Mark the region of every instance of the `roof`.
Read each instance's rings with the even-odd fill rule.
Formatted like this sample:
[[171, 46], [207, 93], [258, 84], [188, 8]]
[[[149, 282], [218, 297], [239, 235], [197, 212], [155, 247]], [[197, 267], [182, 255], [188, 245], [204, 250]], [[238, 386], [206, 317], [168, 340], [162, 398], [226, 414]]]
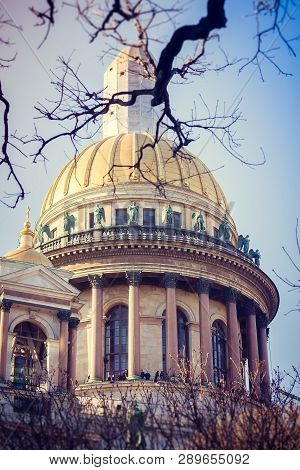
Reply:
[[[164, 184], [165, 188], [172, 187], [182, 188], [196, 193], [213, 202], [225, 210], [229, 211], [227, 202], [223, 192], [212, 173], [200, 159], [184, 148], [175, 157], [173, 154], [174, 144], [168, 140], [162, 139], [154, 146], [154, 137], [147, 133], [131, 133], [108, 137], [98, 142], [92, 144], [71, 160], [62, 170], [48, 191], [42, 207], [42, 214], [56, 203], [66, 197], [92, 188], [140, 182], [158, 185]], [[142, 148], [142, 156], [139, 168], [134, 167], [141, 155]]]

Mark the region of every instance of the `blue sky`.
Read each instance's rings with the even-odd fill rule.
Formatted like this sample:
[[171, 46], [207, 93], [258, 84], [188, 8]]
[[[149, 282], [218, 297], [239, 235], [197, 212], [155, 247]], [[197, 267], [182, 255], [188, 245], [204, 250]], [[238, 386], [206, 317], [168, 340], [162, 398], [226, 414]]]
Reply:
[[[300, 292], [288, 292], [289, 288], [272, 273], [273, 268], [286, 277], [296, 280], [299, 275], [282, 251], [283, 244], [297, 260], [295, 233], [296, 219], [300, 214], [299, 206], [300, 192], [299, 177], [300, 173], [299, 144], [300, 129], [298, 112], [300, 103], [300, 42], [294, 42], [297, 58], [292, 57], [283, 46], [277, 53], [277, 60], [281, 67], [293, 75], [286, 77], [281, 75], [264, 60], [262, 64], [265, 81], [261, 80], [258, 71], [251, 66], [239, 74], [237, 66], [218, 74], [210, 72], [184, 86], [172, 85], [170, 90], [174, 107], [180, 116], [188, 115], [194, 101], [199, 102], [199, 93], [210, 107], [214, 107], [217, 100], [228, 109], [236, 99], [243, 98], [240, 107], [245, 119], [237, 125], [238, 135], [243, 139], [241, 153], [252, 162], [261, 160], [260, 146], [264, 149], [266, 160], [265, 165], [250, 168], [230, 156], [217, 144], [204, 135], [190, 147], [211, 169], [223, 167], [214, 173], [229, 201], [234, 203], [232, 213], [239, 232], [243, 234], [249, 233], [254, 248], [259, 248], [262, 254], [262, 268], [277, 284], [281, 297], [281, 307], [271, 326], [270, 344], [272, 368], [290, 369], [291, 364], [299, 366], [299, 347], [300, 313], [285, 314], [297, 304]], [[89, 45], [87, 36], [75, 21], [71, 12], [64, 9], [44, 46], [37, 50], [43, 32], [33, 27], [34, 21], [25, 8], [33, 3], [28, 1], [4, 0], [4, 4], [18, 25], [23, 24], [22, 34], [15, 32], [10, 33], [18, 53], [17, 59], [10, 69], [1, 71], [4, 89], [11, 102], [11, 128], [19, 130], [21, 134], [30, 134], [36, 112], [33, 107], [36, 102], [52, 96], [48, 71], [57, 66], [57, 54], [67, 57], [73, 52], [74, 62], [82, 62], [82, 75], [92, 88], [100, 89], [102, 82], [102, 74], [109, 62], [109, 57], [103, 63], [99, 62], [99, 56], [105, 45], [102, 40]], [[32, 223], [37, 220], [44, 195], [61, 168], [72, 155], [66, 142], [60, 141], [49, 147], [47, 165], [31, 163], [30, 159], [17, 161], [25, 168], [19, 170], [28, 194], [25, 201], [12, 210], [0, 204], [1, 229], [0, 234], [0, 250], [2, 254], [15, 248], [27, 205], [32, 208]], [[226, 10], [228, 21], [226, 29], [220, 31], [220, 44], [228, 53], [230, 57], [244, 57], [255, 50], [255, 29], [253, 19], [244, 17], [246, 13], [251, 12], [252, 1], [227, 0]], [[283, 29], [289, 37], [298, 35], [300, 25], [300, 2], [296, 2], [299, 7], [295, 12], [295, 21], [288, 21]], [[204, 10], [205, 2], [201, 2], [200, 14], [197, 6], [198, 2], [193, 1], [182, 19], [193, 24]], [[216, 54], [218, 41], [211, 41], [206, 49], [209, 60], [218, 61], [221, 55]], [[163, 33], [159, 31], [160, 39], [167, 40], [171, 31], [163, 27]], [[5, 175], [0, 171], [0, 184], [8, 190], [13, 191], [5, 182]], [[278, 38], [270, 36], [265, 43], [280, 46]], [[51, 133], [51, 126], [47, 123], [41, 123], [46, 133]], [[156, 45], [152, 51], [157, 58], [161, 46]], [[199, 103], [198, 111], [201, 115], [202, 107]], [[184, 51], [189, 51], [190, 45], [186, 45]]]

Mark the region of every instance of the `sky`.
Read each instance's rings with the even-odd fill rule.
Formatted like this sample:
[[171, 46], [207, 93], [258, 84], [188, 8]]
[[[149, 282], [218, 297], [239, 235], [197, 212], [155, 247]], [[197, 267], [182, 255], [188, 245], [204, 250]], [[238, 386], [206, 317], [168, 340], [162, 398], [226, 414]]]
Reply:
[[[204, 99], [206, 104], [213, 109], [217, 101], [228, 110], [241, 98], [240, 109], [244, 119], [236, 125], [237, 136], [241, 139], [241, 153], [249, 162], [260, 162], [262, 157], [261, 147], [266, 157], [266, 164], [259, 166], [247, 166], [231, 156], [207, 135], [201, 134], [199, 140], [190, 145], [190, 149], [203, 160], [213, 172], [232, 207], [232, 214], [240, 234], [250, 234], [252, 248], [259, 248], [262, 255], [261, 268], [276, 282], [281, 298], [281, 302], [277, 317], [272, 321], [269, 343], [271, 369], [291, 370], [291, 365], [300, 366], [299, 349], [300, 312], [289, 312], [299, 301], [299, 291], [290, 292], [289, 287], [276, 277], [273, 270], [292, 280], [299, 280], [299, 274], [283, 252], [283, 245], [300, 266], [300, 259], [297, 250], [295, 232], [297, 219], [300, 215], [299, 205], [300, 195], [299, 123], [300, 93], [300, 42], [296, 40], [293, 44], [297, 57], [293, 57], [284, 46], [274, 52], [278, 64], [291, 75], [284, 76], [264, 59], [261, 64], [264, 75], [264, 82], [255, 67], [250, 66], [239, 73], [239, 64], [220, 73], [208, 72], [183, 84], [172, 84], [170, 88], [172, 104], [178, 115], [187, 117], [196, 102], [199, 115], [206, 112], [199, 95]], [[32, 4], [43, 5], [43, 1], [33, 1], [4, 0], [2, 5], [17, 25], [22, 24], [22, 31], [11, 31], [9, 35], [15, 44], [10, 48], [11, 52], [17, 51], [17, 58], [10, 68], [0, 71], [4, 92], [11, 102], [10, 120], [11, 130], [17, 129], [23, 135], [32, 133], [36, 112], [34, 104], [55, 97], [51, 85], [50, 69], [56, 69], [58, 54], [68, 58], [71, 54], [74, 62], [81, 63], [82, 76], [93, 89], [101, 88], [104, 71], [111, 59], [107, 57], [102, 61], [100, 57], [107, 46], [103, 38], [90, 45], [86, 34], [75, 20], [74, 13], [64, 7], [61, 11], [46, 43], [38, 50], [43, 34], [41, 29], [33, 26], [35, 22], [28, 10]], [[25, 201], [20, 202], [14, 210], [0, 203], [0, 254], [4, 253], [17, 247], [19, 231], [24, 221], [26, 207], [30, 205], [32, 224], [38, 219], [43, 199], [49, 187], [67, 161], [73, 157], [70, 147], [65, 141], [59, 141], [48, 148], [46, 165], [42, 162], [33, 165], [30, 158], [18, 157], [19, 172], [27, 193]], [[227, 28], [220, 31], [220, 40], [210, 41], [207, 46], [207, 59], [218, 64], [222, 57], [217, 50], [220, 45], [233, 58], [246, 57], [255, 51], [255, 28], [254, 19], [246, 15], [251, 12], [252, 1], [226, 0]], [[204, 13], [205, 2], [189, 1], [187, 10], [177, 18], [177, 25], [193, 23]], [[283, 31], [290, 37], [298, 36], [300, 27], [300, 1], [295, 0], [294, 20], [286, 18]], [[163, 44], [171, 34], [171, 25], [160, 28], [157, 38], [163, 43], [156, 42], [151, 49], [154, 57], [158, 57]], [[5, 181], [6, 176], [1, 167], [0, 174], [0, 184], [2, 191], [14, 192], [14, 187]], [[278, 36], [267, 37], [266, 43], [269, 47], [276, 48], [281, 45]], [[45, 133], [50, 135], [52, 131], [51, 123], [40, 123]], [[192, 45], [188, 43], [181, 54], [190, 53]]]

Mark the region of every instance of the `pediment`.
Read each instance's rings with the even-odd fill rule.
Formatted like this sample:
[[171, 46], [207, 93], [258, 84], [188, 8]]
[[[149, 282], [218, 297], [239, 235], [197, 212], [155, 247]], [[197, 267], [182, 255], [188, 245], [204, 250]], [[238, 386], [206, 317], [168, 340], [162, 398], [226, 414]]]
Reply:
[[57, 292], [73, 294], [74, 295], [78, 295], [79, 291], [74, 287], [66, 281], [54, 273], [46, 267], [42, 266], [35, 266], [20, 271], [8, 274], [4, 276], [0, 277], [0, 281], [13, 282], [16, 286], [21, 285], [31, 287], [35, 287], [40, 289], [44, 289]]

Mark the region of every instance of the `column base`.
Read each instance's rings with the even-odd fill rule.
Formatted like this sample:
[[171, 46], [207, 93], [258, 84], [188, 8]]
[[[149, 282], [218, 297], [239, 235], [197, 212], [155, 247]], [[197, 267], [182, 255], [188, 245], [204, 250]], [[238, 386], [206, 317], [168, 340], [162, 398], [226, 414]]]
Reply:
[[137, 381], [141, 380], [141, 377], [137, 375], [130, 375], [132, 376], [128, 376], [127, 379], [129, 381]]
[[97, 378], [90, 378], [87, 383], [90, 384], [102, 383], [103, 382], [102, 378], [101, 378], [95, 377]]

